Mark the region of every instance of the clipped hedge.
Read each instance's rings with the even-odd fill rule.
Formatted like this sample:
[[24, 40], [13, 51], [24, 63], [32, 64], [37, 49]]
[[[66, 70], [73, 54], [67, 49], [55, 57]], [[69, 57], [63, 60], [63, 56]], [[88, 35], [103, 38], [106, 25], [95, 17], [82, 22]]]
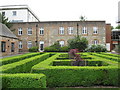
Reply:
[[27, 54], [16, 56], [6, 58], [0, 59], [0, 61], [2, 64], [1, 65], [9, 64], [15, 62], [28, 58], [38, 55], [43, 54], [41, 53], [27, 53]]
[[36, 64], [48, 58], [50, 54], [49, 53], [45, 53], [45, 54], [35, 56], [31, 58], [25, 59], [21, 61], [10, 64], [4, 65], [0, 67], [0, 73], [26, 73], [31, 71], [31, 67]]
[[[47, 86], [50, 87], [64, 87], [68, 86], [72, 87], [81, 86], [86, 86], [103, 85], [114, 86], [118, 86], [118, 70], [117, 63], [113, 61], [110, 60], [107, 61], [107, 58], [105, 63], [108, 62], [109, 61], [109, 65], [107, 66], [97, 66], [99, 67], [93, 66], [52, 66], [54, 61], [59, 57], [60, 53], [57, 53], [57, 54], [47, 59], [32, 67], [32, 73], [42, 73], [46, 75], [47, 79]], [[101, 58], [97, 59], [97, 58], [98, 57], [94, 56], [94, 60], [98, 60]], [[104, 60], [99, 60], [102, 61], [104, 62]]]
[[[97, 61], [91, 60], [87, 61], [89, 60], [85, 61], [81, 61], [80, 63], [85, 66], [105, 66], [110, 65], [102, 61]], [[54, 61], [53, 62], [53, 66], [72, 66], [71, 63], [75, 61], [71, 60], [56, 60]]]
[[0, 81], [2, 85], [2, 89], [9, 88], [20, 88], [18, 89], [22, 88], [20, 89], [25, 88], [46, 88], [46, 76], [43, 74], [33, 74], [27, 73], [25, 74], [2, 74], [1, 73], [0, 78], [2, 78], [2, 81]]
[[110, 60], [117, 61], [117, 62], [120, 61], [120, 59], [118, 57], [114, 57], [109, 55], [105, 55], [97, 53], [93, 53], [95, 56], [108, 59]]

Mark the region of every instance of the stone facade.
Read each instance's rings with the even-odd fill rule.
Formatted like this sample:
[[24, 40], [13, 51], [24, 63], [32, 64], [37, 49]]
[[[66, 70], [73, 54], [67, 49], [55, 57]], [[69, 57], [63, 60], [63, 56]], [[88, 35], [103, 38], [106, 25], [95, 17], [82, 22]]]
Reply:
[[16, 35], [13, 34], [10, 29], [6, 28], [8, 27], [4, 25], [5, 24], [0, 23], [0, 46], [1, 44], [0, 49], [0, 56], [2, 56], [13, 55], [18, 54], [18, 49], [19, 51], [18, 46], [18, 37], [17, 39]]
[[[41, 48], [40, 44], [42, 43], [44, 47], [50, 46], [51, 45], [55, 43], [53, 42], [60, 41], [64, 41], [64, 46], [68, 44], [67, 43], [68, 39], [72, 38], [77, 35], [77, 32], [80, 36], [85, 37], [88, 39], [89, 45], [96, 44], [100, 44], [105, 45], [106, 43], [106, 26], [105, 21], [51, 21], [47, 22], [25, 22], [13, 23], [13, 27], [10, 29], [15, 31], [12, 32], [21, 40], [22, 44], [22, 48], [18, 50], [23, 51], [28, 51], [28, 41], [30, 41], [32, 42], [32, 46], [36, 46], [36, 45], [40, 47], [38, 48]], [[28, 28], [32, 28], [32, 35], [28, 35]], [[40, 35], [40, 28], [44, 29], [44, 34]], [[22, 35], [18, 35], [19, 31], [19, 30], [17, 29], [22, 28]], [[63, 31], [62, 33], [64, 34], [60, 34], [60, 27], [62, 27]], [[94, 32], [93, 28], [95, 27], [97, 28], [97, 32], [94, 33]], [[69, 32], [69, 27], [72, 27], [72, 33]], [[84, 26], [85, 27], [87, 28], [85, 32], [83, 30]], [[107, 29], [109, 29], [108, 27]], [[77, 31], [78, 29], [78, 33]]]
[[[5, 52], [3, 52], [1, 50], [2, 47], [0, 47], [0, 52], [2, 52], [1, 54], [0, 55], [3, 56], [13, 55], [18, 54], [18, 49], [19, 51], [18, 46], [18, 40], [13, 38], [4, 37], [0, 37], [0, 44], [3, 42], [7, 43], [6, 44], [5, 48]], [[12, 51], [11, 49], [12, 45], [11, 47], [12, 44], [10, 43], [14, 43], [14, 50]]]

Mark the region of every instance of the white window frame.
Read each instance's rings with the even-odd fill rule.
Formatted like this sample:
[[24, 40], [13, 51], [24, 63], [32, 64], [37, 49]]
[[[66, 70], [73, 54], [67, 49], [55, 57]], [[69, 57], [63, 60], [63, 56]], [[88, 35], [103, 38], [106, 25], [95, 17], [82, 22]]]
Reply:
[[69, 35], [73, 34], [73, 27], [68, 27], [68, 34], [71, 34]]
[[23, 48], [22, 41], [20, 41], [19, 44], [19, 49], [22, 49]]
[[93, 27], [93, 34], [98, 34], [98, 27]]
[[44, 35], [44, 28], [42, 26], [40, 29], [40, 35]]
[[[27, 34], [30, 35], [32, 35], [32, 28], [28, 28], [27, 30]], [[31, 33], [30, 34], [30, 32], [31, 32]]]
[[12, 11], [12, 15], [14, 16], [17, 16], [17, 11]]
[[59, 34], [62, 35], [64, 34], [64, 27], [59, 27]]
[[63, 47], [65, 43], [65, 41], [59, 41], [60, 46]]
[[18, 28], [18, 35], [22, 35], [22, 28]]
[[27, 44], [28, 49], [32, 47], [32, 41], [28, 41]]
[[87, 34], [87, 27], [83, 27], [82, 30], [82, 34]]
[[93, 43], [95, 45], [97, 45], [99, 43], [98, 40], [94, 40]]

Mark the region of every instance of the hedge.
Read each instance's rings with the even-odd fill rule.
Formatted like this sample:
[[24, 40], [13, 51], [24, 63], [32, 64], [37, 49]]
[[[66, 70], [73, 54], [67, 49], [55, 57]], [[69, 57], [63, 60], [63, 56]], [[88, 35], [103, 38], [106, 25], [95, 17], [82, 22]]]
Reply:
[[120, 59], [118, 57], [114, 57], [109, 55], [103, 55], [98, 53], [94, 53], [94, 55], [100, 57], [104, 58], [115, 61], [120, 61]]
[[31, 58], [30, 57], [42, 54], [43, 53], [30, 53], [26, 54], [17, 56], [11, 57], [0, 59], [0, 61], [2, 64], [0, 66], [3, 65], [8, 64], [22, 60], [27, 58]]
[[[47, 59], [32, 67], [32, 73], [42, 73], [46, 75], [47, 81], [47, 86], [50, 87], [64, 87], [68, 86], [72, 87], [81, 86], [103, 85], [118, 86], [118, 71], [117, 62], [109, 60], [106, 59], [105, 64], [107, 61], [109, 65], [107, 66], [97, 66], [99, 67], [93, 66], [52, 66], [54, 61], [59, 57], [60, 53], [57, 53], [57, 54]], [[95, 57], [94, 55], [94, 60], [98, 61], [100, 58], [97, 59], [96, 55]], [[104, 62], [104, 60], [99, 60], [102, 61]]]
[[[96, 61], [92, 60], [89, 60], [85, 61], [79, 62], [85, 66], [105, 66], [109, 65], [109, 64], [102, 61]], [[53, 62], [53, 66], [71, 66], [71, 63], [75, 61], [72, 60], [54, 60]]]
[[2, 81], [0, 81], [2, 84], [2, 89], [9, 88], [15, 88], [19, 89], [26, 88], [46, 88], [46, 76], [43, 74], [32, 74], [28, 73], [24, 74], [20, 73], [21, 74], [2, 74], [1, 73], [0, 78], [2, 78]]
[[50, 54], [48, 53], [40, 55], [39, 55], [26, 59], [25, 59], [21, 61], [10, 64], [4, 65], [0, 67], [0, 72], [3, 73], [25, 73], [30, 72], [32, 66], [48, 58]]

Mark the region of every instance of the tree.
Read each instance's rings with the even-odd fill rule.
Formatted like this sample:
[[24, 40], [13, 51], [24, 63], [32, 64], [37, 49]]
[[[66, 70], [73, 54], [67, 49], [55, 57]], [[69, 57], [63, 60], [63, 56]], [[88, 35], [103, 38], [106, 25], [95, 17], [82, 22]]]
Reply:
[[114, 29], [120, 29], [120, 25], [119, 25]]
[[68, 41], [68, 45], [70, 48], [71, 49], [79, 49], [77, 50], [82, 51], [86, 49], [88, 45], [88, 40], [86, 38], [82, 37], [82, 39], [80, 36], [76, 36], [72, 39], [69, 39]]
[[111, 30], [115, 29], [113, 28], [115, 27], [111, 26]]
[[3, 15], [0, 13], [0, 23], [6, 24], [5, 25], [9, 28], [13, 27], [12, 26], [12, 25], [8, 20], [8, 18], [7, 18]]
[[86, 21], [86, 17], [81, 15], [80, 17], [80, 21]]

